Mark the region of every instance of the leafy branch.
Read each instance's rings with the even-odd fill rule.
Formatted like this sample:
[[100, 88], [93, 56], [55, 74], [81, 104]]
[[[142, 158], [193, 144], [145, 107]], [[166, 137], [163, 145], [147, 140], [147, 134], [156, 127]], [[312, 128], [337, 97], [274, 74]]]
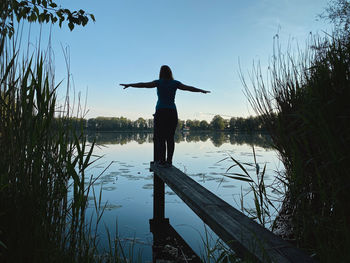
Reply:
[[24, 1], [10, 0], [2, 0], [0, 4], [0, 34], [5, 35], [12, 36], [14, 32], [14, 18], [19, 22], [22, 20], [26, 20], [30, 22], [49, 23], [55, 24], [57, 21], [60, 27], [62, 27], [63, 22], [67, 22], [69, 29], [72, 31], [76, 25], [86, 26], [90, 19], [95, 22], [95, 18], [93, 14], [87, 13], [83, 9], [72, 11], [59, 5], [52, 0], [28, 0]]

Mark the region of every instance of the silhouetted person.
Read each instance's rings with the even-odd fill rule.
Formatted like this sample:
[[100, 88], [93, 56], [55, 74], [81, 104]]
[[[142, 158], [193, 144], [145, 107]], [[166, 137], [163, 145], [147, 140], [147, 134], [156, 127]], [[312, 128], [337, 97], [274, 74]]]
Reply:
[[175, 146], [174, 136], [178, 121], [178, 117], [175, 102], [176, 89], [194, 92], [208, 93], [211, 91], [208, 91], [185, 85], [173, 78], [172, 72], [169, 66], [163, 65], [160, 70], [159, 76], [159, 80], [155, 80], [151, 82], [124, 84], [120, 84], [125, 89], [129, 87], [140, 88], [153, 88], [157, 87], [157, 91], [158, 99], [156, 107], [156, 112], [154, 116], [154, 127], [155, 161], [161, 165], [169, 168], [172, 164], [172, 160]]

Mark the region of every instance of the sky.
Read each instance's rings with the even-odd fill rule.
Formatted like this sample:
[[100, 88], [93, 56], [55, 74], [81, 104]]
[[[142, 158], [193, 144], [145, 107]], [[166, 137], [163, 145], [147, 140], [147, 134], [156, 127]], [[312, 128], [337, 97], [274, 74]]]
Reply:
[[[273, 52], [274, 39], [277, 33], [282, 50], [286, 50], [288, 45], [303, 47], [311, 33], [321, 35], [331, 27], [327, 23], [316, 18], [327, 7], [327, 0], [248, 0], [244, 1], [232, 0], [121, 0], [63, 0], [58, 2], [63, 7], [73, 10], [82, 9], [95, 15], [96, 22], [90, 22], [84, 27], [76, 27], [71, 33], [66, 24], [62, 27], [45, 25], [41, 27], [37, 25], [30, 25], [30, 38], [33, 45], [38, 41], [41, 28], [41, 42], [45, 43], [51, 33], [51, 45], [54, 52], [56, 77], [57, 82], [62, 81], [59, 99], [63, 100], [67, 78], [67, 68], [63, 49], [67, 52], [69, 67], [73, 82], [71, 91], [76, 95], [80, 93], [87, 106], [88, 111], [86, 118], [101, 116], [116, 117], [123, 116], [133, 120], [142, 117], [147, 119], [152, 118], [157, 98], [155, 89], [141, 89], [131, 88], [123, 90], [119, 83], [128, 83], [152, 81], [158, 78], [160, 66], [165, 64], [170, 66], [173, 72], [174, 78], [185, 84], [212, 91], [208, 94], [177, 91], [176, 102], [179, 118], [184, 120], [188, 119], [211, 120], [216, 113], [226, 118], [233, 117], [244, 117], [255, 115], [244, 94], [244, 89], [240, 77], [240, 71], [249, 82], [249, 74], [252, 70], [254, 63], [260, 63], [264, 73], [267, 68]], [[25, 26], [26, 34], [29, 28]]]

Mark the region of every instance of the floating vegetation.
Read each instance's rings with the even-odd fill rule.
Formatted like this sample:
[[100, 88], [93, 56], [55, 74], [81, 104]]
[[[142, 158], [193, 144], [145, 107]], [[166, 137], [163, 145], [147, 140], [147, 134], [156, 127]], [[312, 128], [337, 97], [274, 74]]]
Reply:
[[[221, 178], [216, 178], [216, 181], [220, 183], [225, 183], [230, 181], [223, 177]], [[221, 173], [220, 175], [222, 175]]]
[[136, 167], [134, 165], [124, 164], [120, 166], [125, 167], [129, 167], [127, 168]]
[[122, 207], [122, 205], [116, 205], [107, 203], [105, 206], [105, 210], [112, 211], [110, 210], [118, 209]]
[[113, 176], [120, 175], [121, 173], [122, 172], [115, 171], [114, 172], [110, 172], [110, 175]]
[[93, 196], [88, 196], [87, 199], [89, 201], [94, 201], [95, 199], [95, 197]]
[[238, 186], [234, 185], [223, 185], [220, 187], [227, 188], [234, 188]]
[[108, 191], [112, 191], [117, 189], [117, 187], [113, 186], [105, 186], [107, 187], [102, 187], [103, 190]]
[[100, 177], [99, 181], [104, 184], [111, 183], [116, 183], [114, 182], [118, 179], [115, 177], [110, 175], [107, 175]]
[[92, 168], [103, 169], [106, 167], [102, 165], [97, 165]]
[[146, 189], [153, 189], [153, 184], [146, 184], [141, 188]]

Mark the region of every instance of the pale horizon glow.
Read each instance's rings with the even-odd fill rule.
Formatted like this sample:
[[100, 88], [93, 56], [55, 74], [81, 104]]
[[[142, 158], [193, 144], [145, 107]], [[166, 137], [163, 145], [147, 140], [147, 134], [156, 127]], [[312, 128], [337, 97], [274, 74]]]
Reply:
[[[323, 12], [327, 4], [327, 0], [280, 0], [260, 0], [242, 1], [223, 0], [219, 1], [201, 0], [177, 0], [125, 1], [121, 0], [109, 1], [78, 0], [74, 1], [62, 0], [62, 6], [72, 9], [82, 9], [95, 15], [96, 23], [91, 22], [85, 27], [76, 27], [71, 33], [65, 24], [62, 29], [57, 25], [52, 26], [51, 43], [55, 56], [56, 81], [66, 80], [67, 73], [62, 48], [69, 50], [70, 71], [73, 77], [75, 93], [81, 92], [81, 98], [87, 97], [88, 118], [100, 116], [111, 117], [123, 116], [133, 120], [139, 117], [150, 119], [154, 111], [157, 98], [155, 89], [136, 89], [130, 88], [123, 90], [119, 83], [145, 82], [157, 79], [161, 65], [165, 64], [170, 66], [176, 79], [188, 85], [212, 91], [206, 94], [177, 91], [176, 103], [180, 120], [194, 119], [210, 121], [214, 115], [219, 114], [225, 118], [255, 115], [243, 93], [243, 87], [239, 75], [240, 70], [249, 79], [248, 72], [252, 70], [253, 62], [260, 62], [262, 69], [266, 69], [273, 52], [273, 38], [278, 34], [282, 48], [290, 44], [304, 47], [310, 33], [321, 35], [331, 27], [323, 21], [318, 21], [316, 16]], [[39, 26], [34, 24], [31, 28], [32, 43], [38, 38]], [[42, 40], [48, 39], [50, 26], [45, 24], [42, 28]], [[65, 89], [63, 84], [61, 97], [63, 97]]]

